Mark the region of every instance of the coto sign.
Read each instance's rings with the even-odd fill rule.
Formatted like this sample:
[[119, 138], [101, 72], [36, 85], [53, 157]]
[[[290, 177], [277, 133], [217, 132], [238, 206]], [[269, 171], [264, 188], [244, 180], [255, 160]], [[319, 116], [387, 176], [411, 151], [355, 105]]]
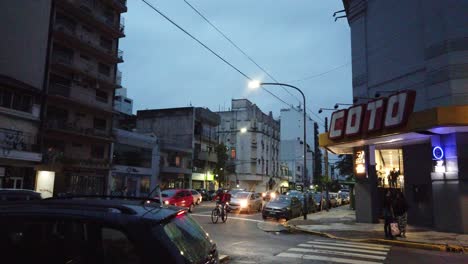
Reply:
[[346, 136], [352, 136], [360, 134], [366, 134], [381, 130], [384, 128], [393, 128], [405, 125], [408, 119], [409, 115], [413, 110], [416, 92], [414, 91], [404, 91], [392, 95], [387, 98], [381, 98], [371, 101], [366, 104], [355, 105], [347, 109], [337, 111], [332, 114], [329, 132], [329, 139], [337, 139]]

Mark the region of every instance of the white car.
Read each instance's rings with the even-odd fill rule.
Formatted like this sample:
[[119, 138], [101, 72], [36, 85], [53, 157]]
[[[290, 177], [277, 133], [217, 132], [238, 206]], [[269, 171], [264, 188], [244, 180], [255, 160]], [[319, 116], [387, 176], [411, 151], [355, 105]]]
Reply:
[[202, 196], [198, 191], [191, 189], [190, 191], [193, 197], [193, 203], [198, 205], [199, 204], [202, 202]]
[[241, 191], [243, 192], [238, 192], [231, 197], [231, 201], [229, 202], [229, 206], [230, 210], [239, 210], [239, 212], [244, 211], [242, 210], [249, 212], [247, 213], [253, 212], [255, 211], [260, 212], [262, 208], [262, 199], [258, 193], [248, 192]]

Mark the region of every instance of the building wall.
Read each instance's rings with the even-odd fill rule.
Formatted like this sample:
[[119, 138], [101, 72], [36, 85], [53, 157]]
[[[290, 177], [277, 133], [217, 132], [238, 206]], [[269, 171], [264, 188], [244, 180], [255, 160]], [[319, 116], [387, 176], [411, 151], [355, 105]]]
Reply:
[[[377, 91], [396, 91], [406, 89], [417, 90], [415, 112], [437, 106], [459, 105], [468, 104], [468, 90], [465, 88], [468, 82], [467, 66], [468, 58], [468, 47], [466, 39], [468, 35], [467, 19], [468, 2], [461, 0], [440, 1], [436, 0], [420, 1], [413, 0], [385, 1], [372, 1], [352, 0], [347, 14], [351, 29], [351, 37], [353, 64], [353, 96], [373, 97]], [[380, 93], [384, 96], [389, 93]]]
[[47, 49], [51, 6], [51, 0], [39, 0], [35, 1], [23, 0], [15, 1], [0, 1], [0, 8], [3, 14], [0, 17], [0, 34], [2, 37], [0, 40], [0, 74], [9, 76], [28, 84], [38, 89], [42, 89], [45, 71]]

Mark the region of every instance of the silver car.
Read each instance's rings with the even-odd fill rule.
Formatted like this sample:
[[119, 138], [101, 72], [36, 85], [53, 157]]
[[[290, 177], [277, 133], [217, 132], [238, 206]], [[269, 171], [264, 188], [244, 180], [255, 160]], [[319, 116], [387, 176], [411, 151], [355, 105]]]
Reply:
[[193, 197], [193, 203], [197, 205], [201, 203], [202, 199], [202, 195], [197, 191], [192, 189], [193, 190], [190, 190], [191, 193]]
[[243, 192], [238, 192], [232, 196], [229, 205], [230, 210], [239, 210], [239, 212], [246, 211], [249, 213], [255, 211], [260, 212], [262, 208], [262, 200], [259, 194], [257, 193], [250, 192], [246, 192], [242, 191]]

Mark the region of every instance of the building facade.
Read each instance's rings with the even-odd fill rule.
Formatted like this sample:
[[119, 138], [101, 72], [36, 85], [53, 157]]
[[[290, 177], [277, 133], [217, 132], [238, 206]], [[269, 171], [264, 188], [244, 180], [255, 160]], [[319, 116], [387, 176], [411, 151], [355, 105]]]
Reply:
[[403, 192], [409, 204], [408, 217], [409, 224], [432, 227], [438, 230], [463, 233], [468, 233], [468, 151], [468, 67], [468, 46], [466, 40], [468, 36], [468, 5], [466, 1], [396, 1], [398, 2], [349, 0], [343, 1], [351, 30], [353, 87], [353, 94], [357, 103], [348, 109], [338, 111], [332, 114], [329, 133], [320, 135], [320, 145], [336, 153], [354, 153], [356, 184], [356, 220], [362, 222], [376, 222], [379, 216], [383, 194], [388, 190]]
[[127, 97], [127, 89], [125, 88], [119, 88], [115, 90], [114, 103], [114, 110], [118, 112], [123, 113], [127, 115], [132, 115], [133, 105], [133, 99]]
[[47, 95], [43, 129], [44, 143], [44, 166], [40, 169], [55, 172], [54, 193], [105, 194], [110, 167], [112, 136], [113, 97], [117, 86], [117, 64], [123, 62], [122, 51], [118, 50], [119, 39], [125, 36], [121, 16], [127, 9], [125, 1], [97, 0], [99, 1], [53, 1], [50, 13], [50, 28]]
[[[281, 123], [280, 124], [281, 135], [280, 142], [280, 161], [288, 166], [288, 168], [291, 173], [293, 178], [290, 184], [292, 188], [297, 185], [303, 185], [304, 181], [303, 174], [304, 167], [303, 150], [303, 132], [304, 134], [303, 125], [303, 111], [299, 108], [290, 108], [288, 109], [281, 109], [280, 116]], [[307, 182], [312, 183], [313, 167], [313, 154], [314, 139], [313, 135], [314, 127], [314, 122], [307, 114], [306, 126], [307, 136], [306, 134], [307, 146], [307, 157], [306, 161], [307, 165], [306, 170], [307, 178]]]
[[[35, 189], [36, 173], [35, 166], [41, 162], [42, 156], [40, 149], [40, 128], [42, 101], [44, 90], [44, 82], [47, 69], [46, 60], [48, 49], [49, 16], [50, 16], [51, 1], [1, 1], [0, 9], [5, 11], [0, 18], [0, 23], [5, 26], [0, 27], [0, 74], [0, 188], [18, 188]], [[22, 23], [18, 23], [20, 17]]]
[[153, 133], [158, 137], [160, 144], [160, 180], [162, 188], [201, 188], [214, 189], [217, 181], [213, 172], [217, 161], [217, 156], [214, 150], [217, 143], [216, 127], [219, 125], [219, 116], [208, 109], [197, 107], [184, 107], [180, 108], [145, 110], [141, 110], [137, 112], [137, 131], [144, 133]]
[[218, 129], [219, 141], [225, 145], [228, 149], [230, 168], [226, 171], [231, 171], [229, 178], [231, 187], [238, 186], [245, 189], [259, 192], [272, 189], [277, 189], [281, 182], [279, 153], [280, 145], [280, 122], [274, 119], [271, 112], [268, 115], [263, 113], [255, 104], [246, 99], [233, 99], [231, 103], [231, 109], [227, 111], [218, 112], [221, 119]]

